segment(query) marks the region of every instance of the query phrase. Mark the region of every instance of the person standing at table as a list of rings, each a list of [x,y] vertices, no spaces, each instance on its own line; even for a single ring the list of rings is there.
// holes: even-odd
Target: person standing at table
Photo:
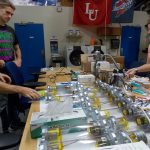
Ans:
[[[0,71],[4,73],[5,72],[4,67],[5,69],[5,63],[12,61],[19,67],[21,67],[21,52],[15,32],[11,27],[6,24],[9,22],[12,17],[16,8],[15,7],[12,2],[11,2],[8,0],[1,0],[0,3]],[[19,99],[17,94],[13,94],[15,95],[8,95],[8,113],[11,126],[11,127],[16,129],[22,126],[24,126],[24,123],[21,122],[19,117],[18,114],[18,107],[17,107]],[[1,99],[3,98],[2,96]],[[12,100],[13,98],[13,102]]]
[[[147,73],[147,77],[148,75],[150,78],[150,72],[149,74],[150,70],[150,44],[149,42],[148,51],[146,64],[140,66],[135,68],[129,69],[126,73],[126,78],[130,78],[134,76],[136,74],[143,73]],[[146,27],[148,36],[150,36],[150,18],[145,26]]]
[[[5,66],[5,62],[12,61],[19,67],[21,67],[21,51],[19,47],[18,41],[16,35],[14,31],[11,27],[6,24],[12,17],[14,13],[15,9],[15,7],[12,3],[7,0],[1,0],[0,3],[0,68],[3,68]]]

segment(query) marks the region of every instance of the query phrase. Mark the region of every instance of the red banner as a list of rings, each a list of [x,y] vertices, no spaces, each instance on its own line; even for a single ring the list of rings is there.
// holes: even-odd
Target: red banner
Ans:
[[[84,25],[102,25],[109,24],[110,22],[110,17],[112,6],[112,0],[74,0],[74,11],[73,20],[73,24]]]

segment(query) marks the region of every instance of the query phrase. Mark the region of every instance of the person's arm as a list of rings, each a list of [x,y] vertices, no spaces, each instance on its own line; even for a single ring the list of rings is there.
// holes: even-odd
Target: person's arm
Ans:
[[[6,83],[10,84],[11,83],[11,79],[8,75],[1,73],[0,74],[0,81]]]
[[[21,67],[21,61],[22,63],[21,56],[21,50],[18,44],[16,44],[15,47],[15,57],[16,57],[14,61],[13,62],[19,67]]]
[[[3,94],[9,94],[16,93],[21,94],[21,95],[31,99],[36,99],[40,98],[40,96],[37,92],[36,90],[29,88],[15,85],[11,85],[0,81],[0,93]]]
[[[4,60],[0,60],[0,68],[2,69],[5,65],[5,61]]]
[[[136,73],[141,72],[146,72],[150,71],[150,64],[145,64],[141,66],[136,68],[130,69],[126,72],[126,77],[129,78],[133,77]]]
[[[137,72],[146,72],[150,71],[150,64],[145,64],[139,67],[135,68]]]
[[[147,60],[147,64],[150,64],[150,46],[149,44],[148,49]]]

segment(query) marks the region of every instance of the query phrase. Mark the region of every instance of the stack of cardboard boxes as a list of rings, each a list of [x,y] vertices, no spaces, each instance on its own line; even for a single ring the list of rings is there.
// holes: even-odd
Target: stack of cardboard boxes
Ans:
[[[90,64],[92,64],[93,61],[94,63],[93,54],[81,54],[81,67],[84,72],[92,72],[92,67],[94,67]],[[113,56],[113,57],[117,64],[118,63],[120,67],[120,69],[122,69],[124,68],[124,56]],[[106,61],[110,62],[110,64],[114,62],[109,58],[106,57]]]

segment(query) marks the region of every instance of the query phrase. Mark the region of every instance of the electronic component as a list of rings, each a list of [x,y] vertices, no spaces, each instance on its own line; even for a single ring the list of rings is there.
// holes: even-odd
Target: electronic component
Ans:
[[[149,125],[149,121],[139,106],[144,106],[147,104],[144,102],[139,101],[141,100],[136,100],[132,98],[127,96],[122,89],[108,84],[100,81],[96,81],[97,87],[86,86],[76,81],[73,85],[69,85],[69,87],[73,92],[71,96],[71,100],[73,101],[73,107],[77,108],[72,112],[77,113],[78,109],[82,109],[86,117],[85,121],[86,126],[85,130],[77,130],[77,125],[72,129],[69,123],[65,123],[67,124],[62,126],[63,132],[71,133],[81,131],[86,131],[87,128],[90,135],[95,141],[96,138],[96,146],[99,147],[113,145],[117,145],[126,143],[135,142],[142,140],[147,144],[147,137],[143,131],[132,131],[128,132],[129,124],[125,117],[120,117],[120,114],[115,116],[110,116],[109,111],[100,111],[102,105],[102,109],[105,110],[105,107],[109,107],[106,109],[110,110],[110,113],[113,114],[111,104],[108,100],[109,99],[114,103],[120,108],[121,108],[124,115],[128,116],[132,116],[136,121],[138,125]],[[51,135],[51,139],[49,136],[48,148],[53,149],[63,149],[63,142],[52,142],[53,140],[62,141],[58,137],[60,132],[52,132],[48,134]],[[50,122],[43,124],[45,125],[59,121],[55,117],[51,117]],[[83,121],[83,119],[79,120],[74,120],[78,118],[72,118],[71,122]],[[53,95],[50,96],[55,100],[58,98]],[[55,128],[59,124],[53,124],[52,127]],[[63,83],[63,87],[65,85],[68,89],[68,84]],[[117,112],[121,110],[115,107]],[[146,112],[149,117],[150,113]],[[75,142],[79,140],[75,138]],[[107,105],[103,107],[103,104]],[[42,137],[43,136],[45,132],[43,132]],[[80,139],[84,141],[84,138]],[[53,91],[52,89],[48,91]],[[61,121],[66,121],[65,119]],[[89,124],[87,125],[87,120]],[[68,130],[71,131],[72,132],[68,132]],[[34,133],[34,131],[30,130]],[[43,143],[43,147],[45,146]]]
[[[115,116],[111,116],[107,119],[109,124],[110,129],[112,129],[114,131],[121,129],[128,129],[128,121],[123,117],[119,118],[113,117]]]
[[[142,141],[145,142],[147,144],[148,141],[147,138],[146,134],[142,131],[140,130],[136,131],[133,131],[129,132],[129,136],[133,143],[134,142]]]
[[[150,123],[147,117],[149,117],[150,119],[150,111],[148,111],[146,112],[147,116],[144,114],[143,114],[136,116],[136,121],[137,125],[141,125],[139,126],[146,125],[150,125]]]
[[[63,146],[64,148],[62,141],[62,133],[60,128],[56,128],[48,130],[47,130],[46,134],[45,132],[40,141],[39,148],[41,150],[50,150],[48,149],[52,150],[56,150],[54,149],[59,150],[63,150]]]
[[[127,116],[132,115],[136,116],[140,114],[141,112],[141,110],[139,108],[137,103],[131,103],[131,104],[124,108],[123,108],[122,112],[123,110],[123,114]]]
[[[92,126],[94,127],[89,127],[88,132],[89,130],[89,133],[95,136],[100,136],[102,133],[103,129],[99,126]]]
[[[117,133],[111,132],[109,132],[103,136],[100,137],[96,139],[96,147],[106,146],[120,144],[119,140],[116,134]]]

